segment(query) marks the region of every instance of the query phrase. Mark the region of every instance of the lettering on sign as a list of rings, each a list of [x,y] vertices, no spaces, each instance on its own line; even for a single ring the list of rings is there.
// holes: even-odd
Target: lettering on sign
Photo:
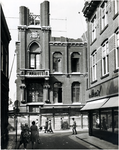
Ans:
[[[100,96],[100,91],[101,93],[102,86],[100,86],[100,89],[95,91],[94,89],[91,90],[91,94],[89,94],[89,98],[96,97],[96,96]]]

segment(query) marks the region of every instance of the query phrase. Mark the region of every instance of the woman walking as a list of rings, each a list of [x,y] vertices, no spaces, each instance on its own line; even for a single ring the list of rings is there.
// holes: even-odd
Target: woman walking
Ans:
[[[29,141],[29,136],[30,138],[29,132],[29,128],[27,124],[24,125],[26,126],[22,125],[21,126],[21,131],[22,129],[20,137],[20,142],[18,146],[18,150],[20,146],[22,144],[24,144],[24,147],[26,150],[27,144]]]
[[[32,148],[33,150],[34,145],[37,141],[39,138],[39,133],[38,128],[35,124],[35,121],[33,121],[32,124],[31,128],[30,126],[31,136]]]

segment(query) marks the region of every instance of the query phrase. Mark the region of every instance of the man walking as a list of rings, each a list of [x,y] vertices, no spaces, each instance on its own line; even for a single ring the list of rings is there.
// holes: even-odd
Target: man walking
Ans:
[[[45,122],[45,132],[44,133],[48,132],[48,117]]]
[[[77,134],[76,127],[76,122],[74,118],[71,119],[73,120],[72,131],[73,133],[71,134]]]
[[[63,119],[61,117],[61,129],[63,129]]]

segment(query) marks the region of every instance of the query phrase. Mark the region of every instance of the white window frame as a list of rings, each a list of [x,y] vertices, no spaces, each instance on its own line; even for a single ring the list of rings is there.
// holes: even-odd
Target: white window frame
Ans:
[[[119,56],[118,58],[119,54],[119,29],[118,29],[115,34],[115,45],[116,57],[115,61],[116,59],[116,69],[119,69]]]
[[[107,2],[103,2],[105,3],[101,6],[101,30],[103,30],[105,28],[108,23],[108,18],[107,20],[108,16],[107,18],[108,13],[107,8]]]
[[[97,51],[94,51],[92,55],[92,81],[98,80],[97,79]]]
[[[108,40],[106,40],[102,45],[102,76],[104,76],[109,73],[109,63],[108,65],[109,61],[109,47]]]
[[[92,43],[96,38],[96,15],[95,15],[92,20]]]
[[[114,0],[114,14],[117,14],[118,12],[118,0]]]

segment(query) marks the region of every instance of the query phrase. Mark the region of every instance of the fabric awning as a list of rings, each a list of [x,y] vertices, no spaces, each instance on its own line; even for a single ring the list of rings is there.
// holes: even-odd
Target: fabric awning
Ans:
[[[87,102],[86,105],[80,110],[82,111],[87,110],[85,111],[89,110],[98,109],[102,107],[106,102],[108,99],[109,98],[105,98],[105,99],[98,100]]]
[[[111,97],[101,108],[108,108],[115,107],[119,107],[119,96],[115,97]]]

